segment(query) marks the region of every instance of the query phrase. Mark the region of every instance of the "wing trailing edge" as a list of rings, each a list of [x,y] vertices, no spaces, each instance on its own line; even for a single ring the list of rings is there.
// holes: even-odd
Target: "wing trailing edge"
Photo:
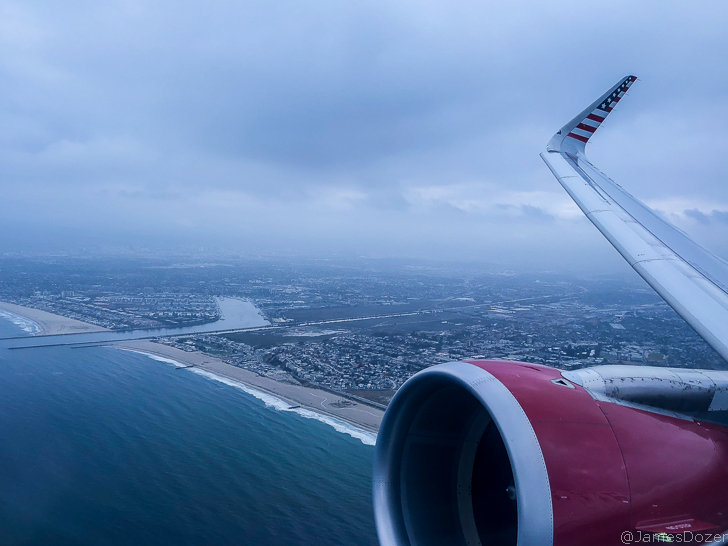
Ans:
[[[587,217],[643,279],[704,339],[728,362],[728,263],[695,243],[683,232],[656,214],[648,207],[625,191],[590,163],[583,152],[589,139],[578,127],[591,115],[605,118],[636,78],[628,75],[560,130],[551,140],[541,157],[559,182]]]

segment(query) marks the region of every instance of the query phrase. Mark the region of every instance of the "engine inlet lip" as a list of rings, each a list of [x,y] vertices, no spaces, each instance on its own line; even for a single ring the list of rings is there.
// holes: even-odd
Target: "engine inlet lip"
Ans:
[[[440,387],[450,385],[460,386],[475,396],[490,414],[503,439],[514,472],[518,511],[518,546],[549,546],[553,544],[553,512],[550,486],[544,457],[533,427],[518,401],[508,389],[490,373],[475,365],[461,362],[451,362],[426,369],[413,376],[399,390],[390,403],[380,426],[374,455],[373,488],[374,512],[380,546],[402,546],[410,544],[403,520],[399,487],[399,466],[391,461],[400,461],[403,448],[403,434],[419,403]]]

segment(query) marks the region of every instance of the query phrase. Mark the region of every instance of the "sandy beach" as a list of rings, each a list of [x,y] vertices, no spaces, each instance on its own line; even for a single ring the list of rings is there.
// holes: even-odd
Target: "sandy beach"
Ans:
[[[197,369],[251,388],[287,403],[290,409],[309,411],[338,420],[370,433],[377,433],[384,411],[380,409],[319,389],[284,383],[226,363],[220,359],[196,351],[189,352],[162,344],[144,340],[117,342],[117,347],[145,353],[172,360],[184,365],[193,366]],[[107,331],[107,329],[47,312],[0,301],[0,310],[34,322],[41,330],[34,335],[50,335]]]
[[[52,335],[95,332],[108,331],[108,329],[88,323],[39,310],[5,302],[0,302],[0,309],[7,312],[29,320],[37,324],[41,330],[34,335]]]
[[[190,352],[149,341],[140,340],[121,342],[114,345],[119,347],[152,354],[178,362],[236,382],[271,395],[286,402],[293,407],[299,406],[304,409],[332,417],[350,424],[369,432],[377,432],[383,415],[383,410],[352,401],[322,390],[279,382],[272,379],[226,363],[219,359],[199,352]]]

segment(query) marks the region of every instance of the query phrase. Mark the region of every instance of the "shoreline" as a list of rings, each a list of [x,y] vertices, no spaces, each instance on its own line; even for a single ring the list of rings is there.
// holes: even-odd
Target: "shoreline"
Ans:
[[[104,332],[109,330],[105,328],[88,323],[54,314],[49,312],[5,302],[0,302],[0,312],[8,315],[8,319],[12,321],[24,330],[34,336],[45,335],[55,335],[81,333]],[[17,321],[11,317],[17,317]]]
[[[349,434],[361,440],[363,443],[373,445],[384,411],[316,388],[284,383],[226,363],[220,359],[197,351],[188,352],[177,348],[144,340],[113,343],[114,347],[144,354],[152,358],[189,367],[195,372],[213,379],[227,380],[248,388],[247,392],[279,410],[294,411],[307,418],[314,418],[318,415],[362,431],[364,435]],[[335,422],[320,419],[341,432],[348,432],[337,427]],[[256,391],[274,399],[270,401],[249,390]],[[345,400],[345,405],[333,405]],[[284,407],[275,401],[282,402],[289,407]],[[306,415],[307,411],[317,415]]]
[[[314,387],[285,383],[227,363],[220,359],[197,351],[188,352],[177,348],[147,340],[129,340],[110,343],[112,347],[144,354],[150,358],[190,368],[194,372],[212,379],[240,388],[278,410],[295,412],[306,418],[317,419],[369,445],[374,445],[384,411],[351,398]],[[0,315],[13,322],[33,337],[64,334],[102,332],[111,330],[44,311],[0,301]]]

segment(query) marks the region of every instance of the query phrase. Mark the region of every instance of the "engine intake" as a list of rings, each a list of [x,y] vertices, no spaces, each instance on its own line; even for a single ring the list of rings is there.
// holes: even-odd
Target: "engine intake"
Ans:
[[[517,400],[495,377],[481,369],[465,363],[453,363],[427,369],[412,378],[394,397],[380,428],[375,459],[374,482],[375,515],[381,546],[398,545],[420,546],[500,544],[505,545],[548,544],[552,536],[551,496],[546,468],[541,453],[533,428]]]
[[[728,431],[722,424],[612,397],[586,388],[587,381],[578,381],[588,370],[577,376],[544,366],[517,362],[475,361],[437,365],[413,376],[394,396],[381,424],[375,452],[373,492],[376,524],[381,546],[498,546],[612,546],[622,543],[622,534],[629,531],[633,536],[683,534],[682,540],[728,530]],[[633,369],[620,394],[638,392],[642,400],[665,402],[663,381],[641,382],[632,388]]]

